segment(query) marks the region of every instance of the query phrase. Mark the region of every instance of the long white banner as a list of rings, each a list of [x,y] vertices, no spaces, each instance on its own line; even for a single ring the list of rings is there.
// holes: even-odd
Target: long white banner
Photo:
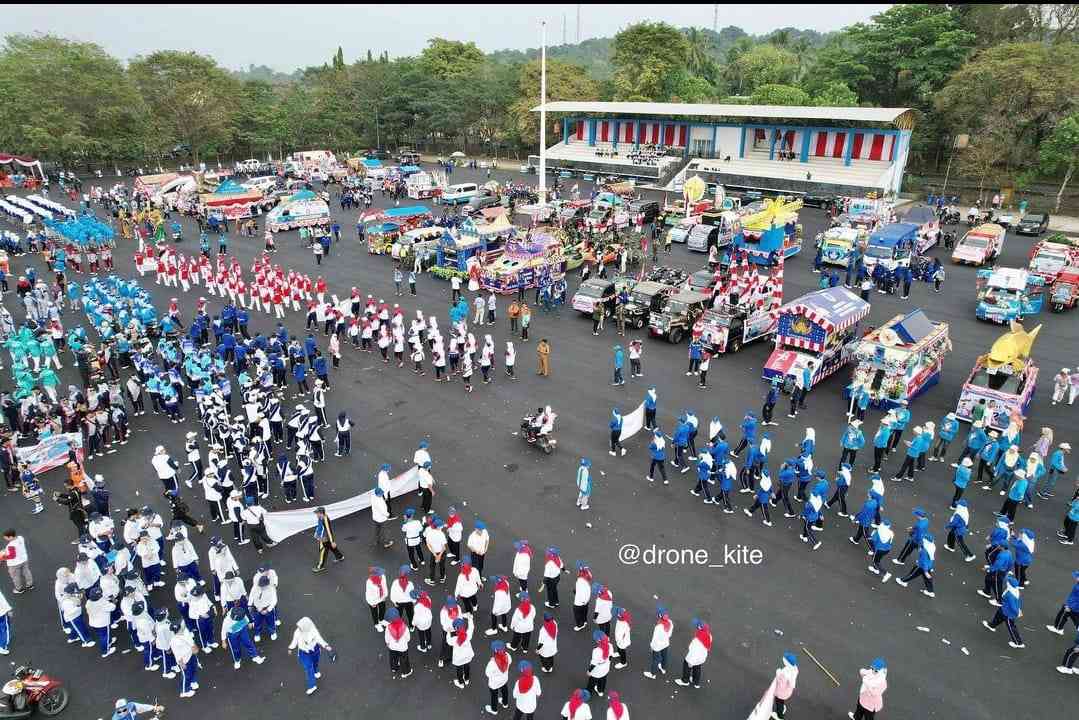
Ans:
[[[634,435],[642,429],[644,424],[644,405],[643,401],[636,409],[627,415],[623,416],[623,421],[620,441],[625,441]]]
[[[316,506],[311,506],[306,508],[269,513],[265,516],[265,527],[270,538],[275,542],[279,542],[291,536],[314,528],[317,524],[314,510]],[[335,520],[370,508],[373,490],[369,490],[361,494],[324,506],[331,520]],[[413,468],[390,480],[391,489],[390,496],[394,498],[418,490],[418,467]]]

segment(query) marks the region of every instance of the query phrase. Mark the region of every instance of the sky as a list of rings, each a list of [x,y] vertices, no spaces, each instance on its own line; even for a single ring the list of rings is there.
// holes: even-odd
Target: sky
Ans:
[[[475,42],[484,51],[538,47],[541,20],[548,21],[548,44],[561,44],[564,17],[568,42],[576,41],[578,6],[580,10],[580,39],[611,36],[626,26],[643,20],[664,21],[679,27],[713,25],[714,4],[644,5],[503,4],[465,5],[450,3],[441,5],[395,4],[365,5],[264,4],[260,5],[94,5],[8,4],[4,8],[3,33],[47,33],[100,44],[112,54],[126,60],[161,49],[194,50],[211,56],[230,69],[245,69],[249,64],[264,65],[283,72],[328,61],[340,44],[348,63],[370,51],[377,55],[386,50],[393,57],[417,54],[431,37]],[[786,26],[827,31],[865,20],[890,6],[886,4],[831,5],[719,5],[718,28],[735,25],[754,35]]]

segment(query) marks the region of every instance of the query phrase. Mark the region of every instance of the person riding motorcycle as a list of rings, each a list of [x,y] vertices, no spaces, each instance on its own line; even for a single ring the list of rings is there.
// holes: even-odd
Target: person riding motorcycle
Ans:
[[[164,706],[153,704],[136,703],[125,698],[121,698],[116,701],[114,706],[115,710],[112,716],[112,720],[133,720],[139,715],[144,713],[153,712],[158,715],[164,710]]]
[[[13,679],[4,684],[0,696],[0,716],[12,713],[18,713],[26,710],[28,705],[28,697],[24,687],[23,679],[33,671],[27,666],[19,666],[13,672]]]

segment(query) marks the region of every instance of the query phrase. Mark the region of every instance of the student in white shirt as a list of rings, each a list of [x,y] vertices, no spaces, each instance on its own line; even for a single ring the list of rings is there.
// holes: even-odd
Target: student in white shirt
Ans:
[[[512,658],[507,651],[504,642],[495,640],[491,643],[492,657],[488,662],[485,671],[488,681],[488,686],[490,693],[490,702],[485,708],[486,713],[494,715],[498,713],[499,706],[508,708],[509,702],[509,692],[508,688],[509,674]]]
[[[288,648],[290,655],[293,650],[297,650],[298,659],[304,670],[307,684],[306,694],[313,694],[317,689],[317,681],[321,676],[319,669],[319,663],[322,647],[332,653],[332,646],[324,640],[314,623],[307,617],[303,617],[298,622],[291,642]]]
[[[522,718],[522,720],[532,720],[537,706],[538,698],[541,694],[540,682],[534,675],[531,663],[522,660],[518,664],[519,676],[514,684],[513,695],[515,702],[515,718]]]

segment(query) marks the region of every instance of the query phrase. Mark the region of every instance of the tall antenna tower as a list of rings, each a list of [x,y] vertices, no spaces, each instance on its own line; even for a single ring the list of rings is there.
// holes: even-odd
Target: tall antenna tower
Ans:
[[[562,44],[566,46],[567,40],[567,21],[566,14],[564,11],[562,18]]]
[[[577,3],[576,8],[576,42],[579,44],[581,41],[581,18],[580,13],[581,9],[581,5]]]
[[[713,32],[718,34],[718,13],[719,5],[715,3],[714,7],[713,26]]]

